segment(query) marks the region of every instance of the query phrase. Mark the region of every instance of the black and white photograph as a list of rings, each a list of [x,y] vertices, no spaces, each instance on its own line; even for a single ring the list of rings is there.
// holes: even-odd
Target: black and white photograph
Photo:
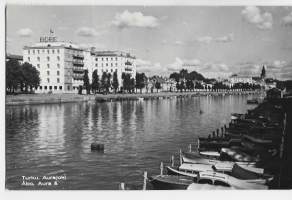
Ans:
[[[5,177],[4,190],[14,191],[49,190],[151,190],[190,190],[194,191],[231,190],[290,190],[292,185],[292,3],[283,5],[245,5],[243,0],[237,5],[212,4],[208,5],[175,3],[151,4],[109,4],[105,1],[101,4],[73,4],[36,3],[36,1],[12,2],[7,1],[5,5],[5,29],[2,33],[5,37],[5,57],[2,70],[5,96],[4,136]]]

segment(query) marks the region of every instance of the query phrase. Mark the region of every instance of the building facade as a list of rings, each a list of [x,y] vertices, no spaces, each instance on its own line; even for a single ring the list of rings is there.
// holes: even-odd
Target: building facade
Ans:
[[[245,76],[233,75],[229,78],[230,86],[232,86],[237,83],[247,83],[252,84],[253,82],[253,80],[251,76]]]
[[[37,93],[77,93],[79,86],[83,86],[84,71],[88,70],[88,74],[91,84],[92,74],[96,69],[100,79],[103,73],[104,72],[113,74],[116,70],[118,75],[119,87],[122,87],[122,73],[130,73],[132,78],[135,78],[136,70],[135,57],[130,55],[130,54],[118,51],[96,51],[93,49],[87,50],[81,49],[78,45],[67,42],[59,42],[56,37],[48,36],[50,37],[41,37],[40,42],[23,48],[23,61],[32,64],[40,73],[40,80],[41,78],[40,86],[34,91]]]

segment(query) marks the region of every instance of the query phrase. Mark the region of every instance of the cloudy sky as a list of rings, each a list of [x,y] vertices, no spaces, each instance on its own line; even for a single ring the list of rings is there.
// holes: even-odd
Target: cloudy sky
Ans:
[[[21,54],[23,46],[38,42],[40,36],[48,35],[51,27],[60,40],[71,41],[83,47],[93,46],[101,50],[121,50],[130,52],[137,57],[138,71],[148,74],[168,75],[185,67],[190,71],[195,70],[207,77],[225,77],[233,73],[253,75],[259,75],[262,65],[267,65],[267,72],[270,77],[281,79],[292,79],[292,7],[259,7],[251,6],[247,7],[241,6],[231,7],[173,6],[169,7],[165,6],[81,6],[23,6],[7,5],[7,53]]]

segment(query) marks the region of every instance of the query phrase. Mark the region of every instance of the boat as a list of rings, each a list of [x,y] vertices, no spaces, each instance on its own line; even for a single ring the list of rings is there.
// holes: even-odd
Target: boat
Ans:
[[[182,161],[188,163],[196,163],[213,165],[216,164],[230,164],[234,163],[233,161],[219,160],[221,159],[211,158],[204,158],[203,156],[199,155],[194,152],[183,152],[181,156],[182,157]],[[254,162],[236,162],[237,164],[247,166],[255,166],[256,163]]]
[[[238,162],[258,162],[260,161],[259,158],[254,157],[247,154],[239,150],[228,148],[222,148],[220,152],[221,157],[224,161],[225,159],[228,160]]]
[[[157,176],[152,176],[148,178],[149,184],[150,182],[154,189],[159,190],[183,190],[187,189],[188,186],[194,182],[194,178],[185,176],[169,175],[155,175]]]
[[[199,151],[199,154],[203,156],[209,157],[218,158],[220,157],[220,153],[217,151]]]
[[[259,183],[265,184],[273,179],[273,176],[265,174],[263,174],[263,169],[261,168],[256,168],[252,169],[251,167],[247,168],[242,167],[237,164],[217,164],[213,165],[201,164],[192,164],[184,163],[178,167],[172,167],[168,166],[166,167],[168,174],[175,175],[193,177],[193,178],[197,177],[198,173],[203,172],[209,171],[210,172],[217,172],[224,173],[241,180],[255,180]],[[256,173],[259,172],[261,173]]]
[[[248,99],[247,102],[247,104],[259,104],[259,101],[256,99]]]
[[[232,187],[228,187],[219,185],[207,184],[203,184],[194,183],[190,184],[187,188],[187,190],[230,190],[234,189]]]
[[[207,184],[216,186],[220,186],[232,189],[257,189],[255,190],[264,189],[268,189],[268,186],[258,182],[258,180],[242,180],[238,179],[226,174],[215,172],[200,172],[195,180],[194,179],[195,182],[191,184],[188,188],[196,189],[197,188],[201,188],[200,184]]]
[[[245,117],[245,114],[235,113],[231,113],[231,120],[242,119]]]
[[[262,144],[267,144],[265,145],[273,144],[273,141],[268,139],[264,139],[258,138],[248,135],[244,135],[243,137],[248,140],[255,143]]]

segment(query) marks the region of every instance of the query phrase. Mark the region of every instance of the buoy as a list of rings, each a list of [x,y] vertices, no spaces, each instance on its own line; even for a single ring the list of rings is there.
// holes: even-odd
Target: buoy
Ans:
[[[104,144],[94,143],[92,143],[91,146],[91,150],[94,151],[104,151]]]

